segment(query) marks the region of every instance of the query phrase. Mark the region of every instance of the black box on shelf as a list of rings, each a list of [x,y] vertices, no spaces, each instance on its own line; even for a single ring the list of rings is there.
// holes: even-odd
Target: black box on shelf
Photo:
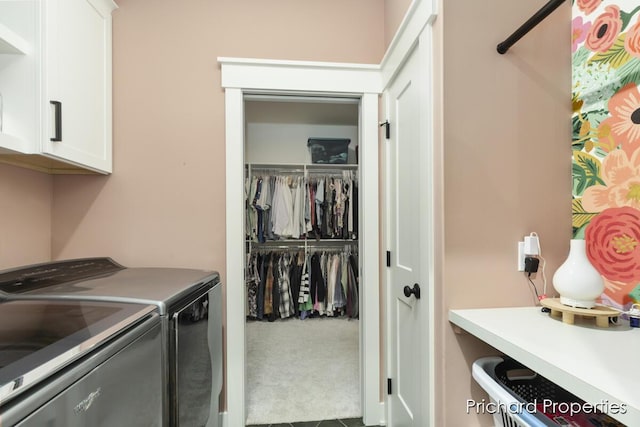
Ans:
[[[309,138],[307,144],[311,154],[312,163],[317,164],[346,164],[348,160],[348,147],[350,143],[350,139],[338,138]]]

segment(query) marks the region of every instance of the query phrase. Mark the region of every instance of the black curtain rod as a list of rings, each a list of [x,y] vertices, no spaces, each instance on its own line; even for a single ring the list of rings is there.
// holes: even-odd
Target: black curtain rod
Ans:
[[[525,35],[564,2],[566,0],[551,0],[539,10],[528,20],[505,40],[497,45],[497,49],[498,53],[503,54],[507,52],[509,48]]]

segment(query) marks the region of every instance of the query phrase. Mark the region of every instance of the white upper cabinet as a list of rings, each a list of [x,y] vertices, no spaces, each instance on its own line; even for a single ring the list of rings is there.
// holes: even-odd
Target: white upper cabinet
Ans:
[[[0,133],[0,161],[11,163],[53,173],[78,173],[87,172],[112,173],[111,48],[111,13],[117,7],[112,0],[11,0],[0,2],[0,92],[3,98],[3,127]]]

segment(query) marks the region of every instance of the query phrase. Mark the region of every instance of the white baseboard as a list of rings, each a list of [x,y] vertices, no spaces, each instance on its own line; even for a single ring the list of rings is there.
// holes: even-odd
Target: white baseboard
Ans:
[[[379,425],[382,426],[386,426],[386,415],[385,402],[383,401],[384,402],[380,402],[380,420]]]
[[[378,403],[378,405],[368,408],[367,413],[363,415],[363,421],[366,426],[386,426],[386,421],[385,402],[383,401]]]

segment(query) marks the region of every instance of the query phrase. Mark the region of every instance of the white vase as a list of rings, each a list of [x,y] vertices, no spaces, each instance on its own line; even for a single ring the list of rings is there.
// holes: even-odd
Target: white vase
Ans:
[[[586,252],[586,244],[584,239],[572,239],[570,242],[570,249],[568,257],[564,263],[558,268],[553,277],[553,286],[560,295],[560,302],[565,305],[582,308],[593,308],[596,304],[595,300],[601,295],[604,290],[604,282],[600,274],[592,265],[588,259]]]

